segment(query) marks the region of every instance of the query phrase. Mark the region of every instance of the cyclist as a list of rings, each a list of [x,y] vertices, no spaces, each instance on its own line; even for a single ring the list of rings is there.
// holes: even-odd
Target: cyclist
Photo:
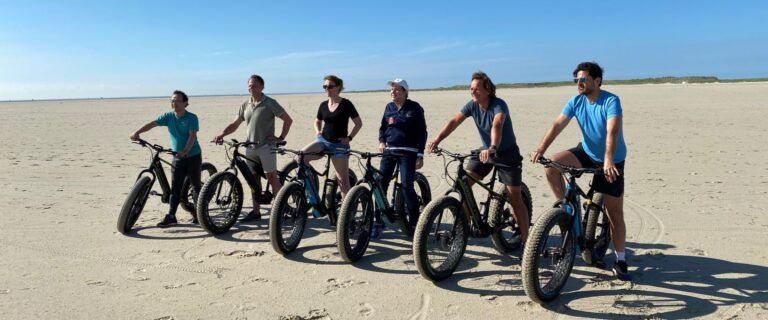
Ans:
[[[201,188],[201,170],[202,160],[201,149],[197,139],[197,133],[199,129],[198,117],[193,113],[186,111],[189,99],[183,91],[175,90],[170,99],[172,111],[161,114],[156,120],[148,123],[137,130],[129,138],[134,141],[139,140],[140,134],[158,126],[167,126],[171,141],[171,148],[176,154],[172,162],[172,184],[170,200],[170,207],[168,213],[157,226],[163,228],[169,227],[178,223],[175,215],[181,199],[181,190],[185,177],[189,178],[194,189],[193,198],[196,200]],[[192,211],[192,224],[198,223],[195,213]]]
[[[603,79],[603,70],[596,62],[582,62],[573,71],[574,80],[579,94],[568,100],[561,113],[555,120],[540,142],[537,149],[531,153],[531,161],[536,163],[559,134],[568,124],[571,118],[576,117],[582,132],[582,140],[576,147],[556,153],[551,160],[574,167],[589,167],[602,168],[605,175],[594,175],[593,185],[596,191],[605,194],[604,203],[609,219],[617,258],[612,270],[617,279],[626,281],[631,280],[625,256],[625,245],[626,231],[623,213],[623,200],[624,182],[623,169],[627,151],[622,132],[623,113],[619,97],[609,92],[600,89]],[[546,168],[546,173],[549,184],[556,198],[561,199],[565,192],[564,182],[559,171],[554,168]]]
[[[277,172],[277,155],[271,151],[271,146],[280,141],[284,140],[290,129],[292,122],[292,118],[276,100],[263,93],[264,81],[262,77],[254,74],[248,80],[249,99],[241,104],[236,118],[224,129],[222,133],[213,138],[213,142],[220,143],[225,136],[235,132],[242,122],[246,122],[248,133],[247,141],[259,143],[246,149],[246,157],[258,160],[261,164],[268,181],[276,194],[282,186],[278,179]],[[261,219],[260,210],[259,195],[253,194],[253,209],[241,220],[244,221]],[[280,118],[282,122],[282,130],[280,136],[275,136],[275,118]],[[256,164],[247,160],[253,174],[256,176],[256,182],[260,185],[261,179],[255,169]]]
[[[479,161],[470,158],[467,170],[473,177],[480,179],[490,173],[494,166],[497,170],[499,179],[506,187],[508,200],[512,206],[514,215],[520,230],[523,245],[527,238],[529,225],[527,208],[523,202],[521,193],[522,175],[522,158],[516,140],[508,107],[504,101],[496,96],[496,87],[485,72],[478,71],[473,74],[470,89],[472,99],[451,119],[447,122],[433,141],[428,144],[427,151],[431,152],[468,117],[473,118],[485,149],[480,152]],[[473,180],[467,179],[471,186]],[[467,209],[464,214],[469,214]]]
[[[400,176],[402,181],[406,210],[411,226],[415,227],[419,213],[419,203],[414,187],[415,171],[423,166],[423,154],[427,138],[426,122],[423,109],[420,104],[408,98],[408,85],[405,80],[399,78],[386,82],[390,88],[390,96],[393,100],[385,106],[379,130],[379,151],[385,154],[380,163],[380,170],[384,178],[381,182],[383,190],[387,190],[390,179],[393,175],[396,164],[399,163]],[[380,212],[377,212],[371,235],[372,240],[378,239],[384,226],[381,220]],[[399,157],[387,157],[392,153],[396,153]]]
[[[326,75],[322,87],[329,99],[322,101],[318,109],[314,123],[314,127],[317,139],[303,148],[304,152],[330,152],[334,153],[331,158],[337,177],[342,198],[345,196],[350,187],[348,174],[349,170],[349,155],[350,143],[362,127],[362,121],[357,110],[350,100],[340,97],[340,93],[344,89],[343,80],[334,75]],[[304,155],[304,163],[322,158],[321,155]],[[350,133],[348,127],[350,118],[354,125]]]

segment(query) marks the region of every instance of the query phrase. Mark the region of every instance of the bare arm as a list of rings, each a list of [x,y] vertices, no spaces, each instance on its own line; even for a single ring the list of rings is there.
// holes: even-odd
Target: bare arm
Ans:
[[[322,133],[322,127],[323,121],[319,119],[315,119],[314,124],[315,131],[317,136],[320,136]]]
[[[502,131],[506,115],[505,113],[498,113],[494,116],[491,131],[491,145],[498,147],[500,145],[502,138]],[[489,148],[489,149],[481,151],[479,158],[482,163],[488,163],[489,157],[497,151],[495,148]]]
[[[197,131],[190,131],[189,133],[189,137],[185,145],[184,149],[178,152],[177,153],[177,157],[181,158],[185,158],[193,146],[197,139]]]
[[[157,122],[153,121],[146,124],[137,130],[129,137],[132,141],[136,141],[140,138],[140,134],[149,130],[157,126]]]
[[[536,150],[531,153],[531,161],[534,163],[538,162],[539,158],[543,155],[554,140],[560,133],[569,123],[571,118],[564,115],[560,114],[555,120],[542,139],[538,146]]]
[[[243,121],[238,118],[235,119],[235,120],[226,127],[225,128],[220,135],[215,136],[212,142],[218,142],[222,141],[224,137],[236,131],[239,126]]]
[[[608,119],[607,128],[606,151],[604,157],[604,166],[603,170],[608,181],[612,183],[619,174],[619,172],[614,163],[613,158],[618,140],[618,136],[622,123],[622,116],[617,116]]]
[[[279,117],[283,122],[282,128],[280,136],[277,137],[277,140],[284,140],[290,130],[293,121],[289,114],[287,112],[283,112]]]
[[[426,151],[431,153],[439,144],[439,143],[450,135],[466,118],[462,112],[458,112],[454,117],[447,122],[438,134],[436,138],[431,142],[427,146]]]

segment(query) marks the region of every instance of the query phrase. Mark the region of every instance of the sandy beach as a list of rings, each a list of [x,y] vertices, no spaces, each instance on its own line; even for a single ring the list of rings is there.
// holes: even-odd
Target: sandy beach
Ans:
[[[760,209],[768,207],[768,155],[765,99],[768,83],[603,86],[622,100],[627,148],[625,213],[629,264],[634,282],[616,282],[609,271],[587,267],[579,257],[561,297],[544,307],[529,301],[521,287],[519,251],[506,257],[495,252],[489,239],[471,239],[457,273],[437,285],[421,278],[414,265],[410,239],[389,228],[379,241],[372,242],[364,259],[348,265],[338,255],[334,230],[325,219],[310,219],[299,249],[286,258],[274,252],[269,242],[268,219],[236,225],[229,233],[214,238],[190,222],[190,216],[179,208],[180,225],[166,230],[154,226],[168,210],[158,197],[151,197],[130,237],[118,233],[115,226],[119,210],[139,171],[148,165],[148,152],[127,139],[134,130],[170,109],[168,98],[0,102],[0,140],[4,143],[0,158],[0,319],[422,319],[665,318],[768,319],[768,216]],[[499,90],[498,95],[509,104],[518,144],[526,154],[533,150],[568,98],[577,92],[574,87]],[[233,119],[244,97],[192,97],[188,110],[198,115],[203,158],[221,169],[228,165],[223,147],[208,142]],[[313,140],[312,122],[324,94],[273,95],[295,120],[287,139],[289,147],[299,148]],[[425,107],[430,138],[470,99],[468,91],[413,91],[409,97]],[[341,93],[356,105],[365,125],[351,147],[358,150],[376,151],[379,119],[389,98],[388,92]],[[522,177],[532,191],[535,221],[554,200],[540,166],[526,162]],[[475,126],[469,119],[440,145],[446,149],[465,152],[481,145]],[[428,154],[422,172],[428,177],[435,196],[446,187],[442,159]],[[547,153],[572,147],[582,138],[574,120]],[[166,128],[157,128],[141,136],[148,141],[169,146]],[[230,137],[245,139],[245,125]],[[270,207],[262,206],[261,211],[266,217]],[[244,211],[252,204],[247,196]]]

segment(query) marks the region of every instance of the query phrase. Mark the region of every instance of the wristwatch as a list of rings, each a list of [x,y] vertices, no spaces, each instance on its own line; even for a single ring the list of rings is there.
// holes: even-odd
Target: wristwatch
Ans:
[[[490,149],[497,150],[497,146],[495,144],[491,144],[488,149]]]
[[[349,141],[352,141],[353,139],[353,137],[351,136],[349,136],[347,137]]]

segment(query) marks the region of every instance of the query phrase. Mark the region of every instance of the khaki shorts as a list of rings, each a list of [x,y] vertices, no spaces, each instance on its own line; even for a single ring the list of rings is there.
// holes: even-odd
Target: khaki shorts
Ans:
[[[253,148],[249,147],[244,149],[246,150],[245,155],[249,158],[258,161],[263,169],[264,173],[273,172],[277,170],[277,155],[274,153],[272,153],[271,146],[272,145],[266,144],[259,147]],[[253,173],[256,173],[256,168],[257,164],[250,160],[246,160],[246,162]]]

